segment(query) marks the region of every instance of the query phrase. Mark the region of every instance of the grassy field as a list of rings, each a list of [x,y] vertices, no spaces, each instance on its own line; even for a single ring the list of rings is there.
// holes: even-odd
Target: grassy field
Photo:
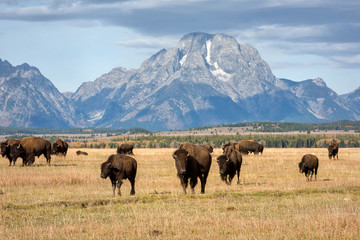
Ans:
[[[70,149],[66,158],[53,156],[51,166],[47,166],[44,157],[36,159],[34,167],[21,167],[21,158],[15,167],[8,167],[8,160],[0,158],[0,239],[360,239],[360,149],[340,149],[339,160],[331,161],[327,158],[327,149],[265,149],[263,156],[244,156],[240,179],[242,184],[237,185],[235,179],[230,187],[220,180],[216,159],[221,153],[221,149],[215,149],[205,194],[200,195],[200,184],[195,188],[196,194],[183,194],[172,157],[173,149],[134,149],[135,158],[138,162],[138,169],[136,181],[136,196],[130,196],[130,183],[126,180],[121,188],[123,196],[113,198],[110,180],[100,179],[100,164],[106,160],[109,155],[115,153],[116,149],[82,149],[88,152],[89,156],[76,156],[76,149]],[[305,176],[299,173],[297,165],[305,153],[313,153],[318,156],[320,161],[317,181],[307,182]]]

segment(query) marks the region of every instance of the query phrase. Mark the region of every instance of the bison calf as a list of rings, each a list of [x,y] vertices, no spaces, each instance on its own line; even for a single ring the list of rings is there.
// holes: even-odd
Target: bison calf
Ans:
[[[315,181],[317,177],[317,172],[319,164],[319,162],[318,158],[314,155],[310,154],[307,154],[303,156],[301,161],[299,164],[299,172],[301,173],[305,173],[305,175],[307,179],[307,181],[311,181],[314,173],[315,171]],[[310,172],[311,173],[310,180],[309,178]]]
[[[117,185],[118,189],[118,195],[121,196],[121,192],[120,189],[123,182],[121,181],[124,179],[128,179],[131,184],[131,188],[130,195],[135,195],[135,180],[137,169],[137,163],[135,159],[129,156],[125,155],[116,155],[111,155],[106,162],[102,163],[101,168],[101,178],[105,179],[109,176],[112,184],[113,192],[113,196],[115,196],[115,190]]]

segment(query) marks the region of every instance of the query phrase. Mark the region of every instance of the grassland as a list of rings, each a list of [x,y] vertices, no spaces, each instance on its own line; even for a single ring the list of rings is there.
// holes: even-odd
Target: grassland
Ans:
[[[76,149],[70,149],[66,158],[53,156],[51,166],[47,166],[44,157],[36,159],[34,167],[21,167],[21,159],[15,167],[8,167],[8,159],[0,159],[0,239],[360,239],[360,149],[340,149],[339,160],[328,160],[326,149],[287,149],[265,149],[263,156],[244,156],[239,185],[234,180],[230,187],[220,180],[216,158],[221,153],[221,149],[215,149],[205,194],[200,195],[200,185],[196,186],[196,194],[183,194],[171,155],[174,149],[134,149],[135,157],[138,162],[138,172],[136,180],[136,196],[130,196],[130,183],[126,180],[121,188],[123,196],[112,198],[110,179],[100,179],[100,164],[105,161],[110,154],[115,153],[115,149],[85,149],[89,156],[76,156]],[[305,153],[314,153],[319,157],[320,163],[317,181],[307,182],[305,176],[298,172],[297,164]]]

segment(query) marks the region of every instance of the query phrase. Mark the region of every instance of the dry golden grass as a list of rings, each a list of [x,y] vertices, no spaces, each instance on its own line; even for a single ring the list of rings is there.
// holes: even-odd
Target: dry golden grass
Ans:
[[[221,149],[215,149],[205,194],[200,195],[200,184],[195,188],[196,194],[183,194],[172,157],[173,149],[134,149],[135,158],[138,162],[138,170],[136,180],[136,196],[130,196],[130,183],[126,180],[121,188],[123,196],[112,198],[110,179],[100,179],[100,164],[106,160],[109,155],[115,153],[116,149],[85,149],[89,156],[78,156],[74,153],[79,149],[70,149],[66,158],[53,156],[51,166],[47,166],[44,157],[36,159],[34,167],[22,167],[20,158],[15,167],[8,167],[7,159],[0,159],[0,239],[360,239],[360,149],[340,149],[339,160],[328,160],[326,149],[265,149],[263,156],[244,156],[239,185],[234,180],[230,187],[220,180],[216,159],[221,153]],[[307,182],[305,176],[299,173],[297,165],[305,153],[312,153],[318,156],[320,161],[317,181]]]

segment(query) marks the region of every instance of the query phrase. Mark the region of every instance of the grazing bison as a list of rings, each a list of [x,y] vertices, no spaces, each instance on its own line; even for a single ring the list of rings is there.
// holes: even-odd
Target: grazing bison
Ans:
[[[19,140],[13,139],[9,139],[4,142],[1,143],[1,153],[2,157],[6,157],[5,156],[9,159],[9,167],[13,161],[13,165],[15,165],[16,159],[15,157],[15,159],[10,156],[10,149],[12,145],[19,143]]]
[[[133,147],[134,149],[133,145],[127,144],[121,144],[117,149],[117,154],[127,154],[134,155],[133,152]]]
[[[248,154],[250,153],[259,154],[259,152],[263,153],[263,145],[258,143],[251,140],[243,140],[236,143],[229,142],[223,145],[223,153],[225,153],[225,149],[230,146],[234,146],[235,148],[236,149],[243,154]]]
[[[26,154],[26,157],[24,163],[23,161],[23,165],[31,165],[33,164],[35,160],[35,156],[39,157],[43,154],[45,157],[48,165],[50,165],[51,157],[51,152],[52,145],[48,140],[40,138],[41,137],[27,137],[20,139],[20,143],[25,150]]]
[[[137,163],[135,159],[129,156],[116,154],[117,155],[111,155],[106,162],[102,163],[101,168],[101,178],[105,179],[109,176],[112,184],[113,192],[113,197],[115,197],[115,193],[116,185],[118,188],[118,195],[121,196],[121,192],[120,189],[122,184],[122,180],[128,178],[131,184],[131,190],[130,195],[135,195],[135,180],[137,169]]]
[[[242,163],[242,157],[240,152],[233,147],[230,146],[226,148],[226,152],[224,155],[220,155],[217,159],[217,160],[219,167],[219,172],[222,180],[226,182],[226,183],[230,185],[232,180],[236,173],[237,173],[237,177],[238,179],[237,184],[240,184],[239,175],[240,177],[240,171]]]
[[[88,153],[83,151],[78,150],[77,152],[76,150],[76,154],[79,155],[88,155]]]
[[[336,155],[337,159],[338,159],[338,152],[339,146],[337,142],[335,141],[333,141],[329,144],[328,149],[328,155],[330,160],[331,160],[332,156],[334,160]]]
[[[299,172],[301,173],[305,173],[305,175],[307,179],[307,181],[311,181],[314,173],[315,171],[315,181],[317,177],[317,172],[319,164],[319,162],[318,158],[314,155],[310,154],[307,154],[303,156],[301,161],[299,164]],[[310,171],[311,173],[310,179],[309,180]]]
[[[181,185],[183,186],[184,193],[186,193],[187,183],[188,185],[188,179],[190,179],[190,185],[193,193],[195,193],[194,189],[197,183],[197,178],[200,178],[201,186],[201,193],[205,193],[205,187],[212,160],[211,155],[208,150],[203,147],[199,146],[189,143],[183,143],[178,150],[173,153],[173,157],[175,160],[175,164],[177,169],[178,175],[181,181]]]
[[[59,155],[58,154],[60,153],[64,155],[65,156],[66,156],[68,148],[68,143],[64,141],[61,139],[57,139],[53,145],[53,154]]]

